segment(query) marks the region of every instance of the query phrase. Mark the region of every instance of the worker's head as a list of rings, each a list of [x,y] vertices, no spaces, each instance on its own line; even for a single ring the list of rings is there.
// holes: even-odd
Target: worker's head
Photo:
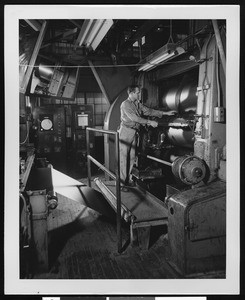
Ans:
[[[130,86],[129,86],[127,91],[130,99],[133,100],[139,100],[140,98],[140,87],[137,85],[132,85]]]

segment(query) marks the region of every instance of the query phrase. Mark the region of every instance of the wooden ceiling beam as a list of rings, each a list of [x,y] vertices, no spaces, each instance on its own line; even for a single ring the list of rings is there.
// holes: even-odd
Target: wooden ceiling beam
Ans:
[[[72,35],[76,34],[77,30],[77,28],[76,28],[69,30],[64,32],[64,33],[58,35],[53,38],[46,41],[45,40],[45,44],[42,45],[41,49],[46,47],[50,45],[51,43],[59,41],[61,39],[63,39],[71,35]]]
[[[47,21],[44,21],[41,28],[38,38],[36,43],[30,60],[26,71],[20,86],[20,93],[24,93],[23,94],[26,92],[27,86],[31,77],[32,72],[35,65],[36,59],[38,55],[46,30],[47,26]]]
[[[31,19],[25,19],[26,23],[32,27],[35,31],[40,31],[42,26],[37,20]]]
[[[82,24],[81,24],[77,21],[70,19],[69,20],[70,22],[78,28],[81,29],[82,28]]]

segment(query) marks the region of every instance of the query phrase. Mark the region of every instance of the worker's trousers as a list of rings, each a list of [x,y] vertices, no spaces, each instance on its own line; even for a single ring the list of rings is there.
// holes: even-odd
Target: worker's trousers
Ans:
[[[122,183],[127,183],[131,180],[130,176],[135,160],[136,137],[136,130],[131,128],[126,127],[122,125],[121,125],[119,129],[119,143],[120,165],[120,178]]]

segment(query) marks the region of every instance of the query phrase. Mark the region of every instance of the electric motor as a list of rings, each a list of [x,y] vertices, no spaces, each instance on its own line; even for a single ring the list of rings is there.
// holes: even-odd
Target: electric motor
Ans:
[[[198,157],[194,156],[183,156],[176,158],[172,164],[172,171],[174,175],[178,178],[184,183],[188,185],[196,184],[202,181],[204,178],[206,174],[206,166],[204,161]]]

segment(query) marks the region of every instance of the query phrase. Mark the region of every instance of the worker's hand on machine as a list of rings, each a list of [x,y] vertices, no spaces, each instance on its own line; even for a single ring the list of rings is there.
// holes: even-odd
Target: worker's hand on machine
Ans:
[[[157,122],[153,120],[148,120],[147,125],[150,126],[154,127],[154,128],[158,126],[158,122]]]
[[[163,110],[162,114],[163,112],[163,116],[172,116],[177,115],[177,112],[175,111],[170,111],[164,112]]]

